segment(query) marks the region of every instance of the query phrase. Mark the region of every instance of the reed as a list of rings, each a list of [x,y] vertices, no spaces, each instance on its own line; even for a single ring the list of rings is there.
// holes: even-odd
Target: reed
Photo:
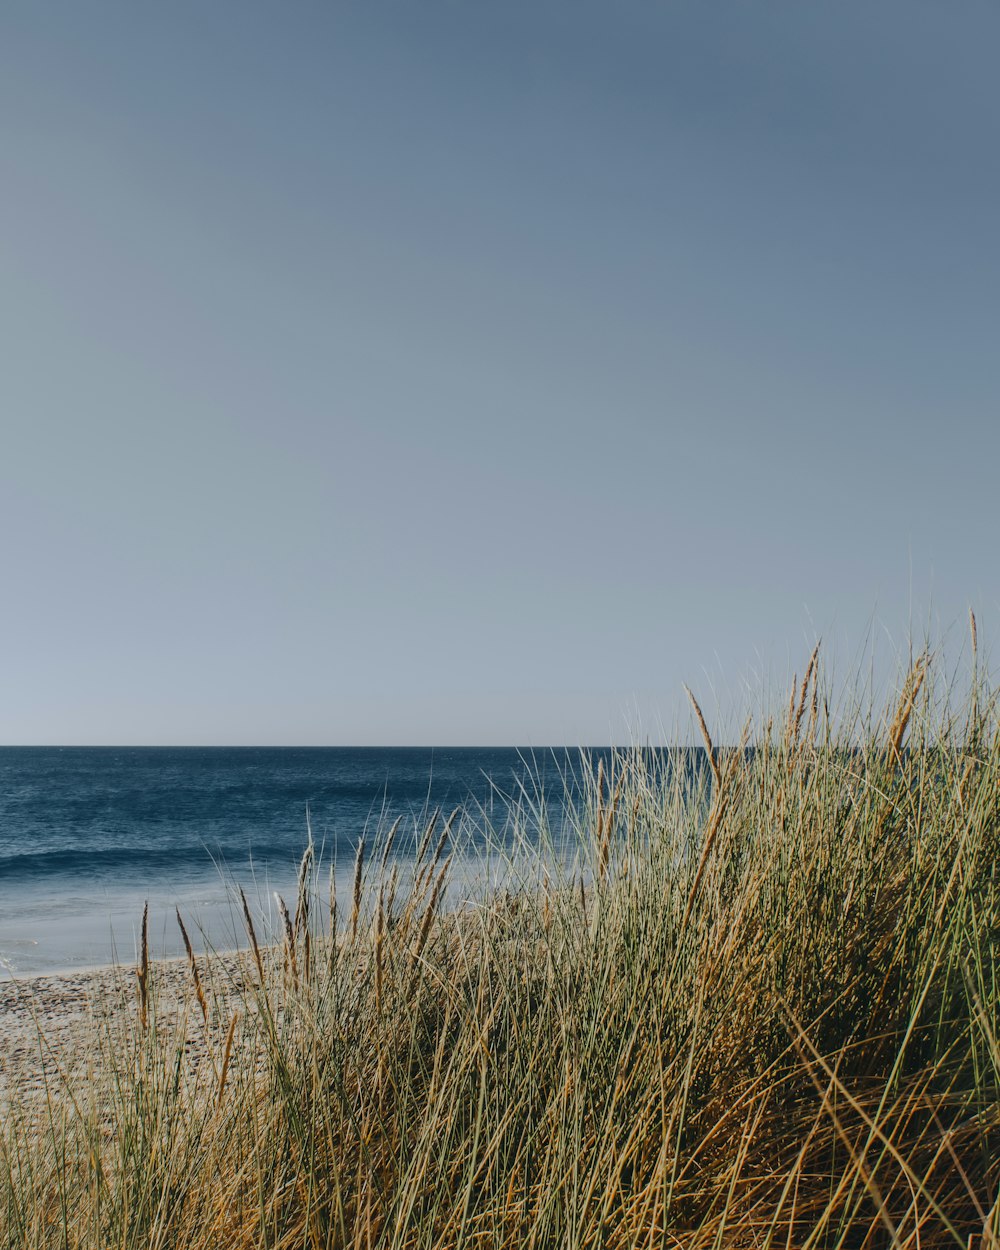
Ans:
[[[596,770],[585,760],[570,787],[568,837],[536,839],[543,807],[514,802],[490,849],[491,876],[459,893],[455,873],[477,822],[462,811],[413,831],[414,860],[389,857],[405,839],[398,825],[359,843],[346,926],[339,934],[332,898],[319,907],[320,867],[307,851],[294,910],[281,903],[278,932],[265,934],[242,897],[248,947],[237,977],[220,956],[189,957],[184,990],[174,1003],[143,939],[134,990],[98,1030],[88,1082],[58,1075],[40,1103],[14,1096],[3,1108],[0,1135],[0,1246],[27,1248],[181,1247],[273,1250],[564,1247],[807,1250],[1000,1248],[1000,730],[972,624],[973,687],[961,697],[938,680],[930,652],[916,658],[883,708],[829,690],[817,649],[793,686],[786,716],[734,738],[713,735],[690,693],[706,755],[627,749]]]
[[[144,1032],[147,1027],[148,1021],[149,991],[149,972],[150,966],[148,940],[148,900],[144,905],[141,926],[141,951],[139,965],[136,972],[140,1019],[141,1026]]]
[[[208,1006],[199,971],[197,961],[189,935],[179,908],[176,908],[176,916],[192,975],[192,980],[197,1001],[202,1014],[204,1024],[208,1025]],[[144,962],[148,962],[148,952],[146,948],[145,933],[145,921],[144,923],[143,957]]]

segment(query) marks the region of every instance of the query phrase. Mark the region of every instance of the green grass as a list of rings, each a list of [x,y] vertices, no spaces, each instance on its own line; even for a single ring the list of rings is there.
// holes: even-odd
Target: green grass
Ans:
[[[368,849],[347,914],[332,917],[309,861],[282,942],[248,946],[246,980],[233,986],[220,960],[202,961],[185,1012],[169,1011],[151,964],[145,1027],[134,1005],[107,1024],[91,1082],[54,1084],[43,1108],[16,1101],[5,1110],[0,1143],[0,1238],[9,1247],[661,1247],[1000,1247],[1000,996],[997,953],[1000,940],[1000,737],[992,694],[978,675],[963,699],[936,683],[934,663],[919,659],[885,709],[841,699],[834,714],[816,662],[779,721],[748,727],[743,749],[708,750],[714,767],[693,774],[639,749],[618,752],[606,774],[589,772],[576,812],[577,851],[568,858],[518,844],[503,881],[456,910],[447,888],[466,839],[464,815],[425,831],[413,871],[389,876],[382,840]]]

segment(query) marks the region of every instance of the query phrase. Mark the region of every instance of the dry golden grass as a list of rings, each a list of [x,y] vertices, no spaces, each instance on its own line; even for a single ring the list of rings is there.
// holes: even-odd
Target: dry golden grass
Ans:
[[[304,862],[294,919],[285,908],[280,942],[261,943],[246,903],[248,981],[227,985],[221,961],[191,962],[191,1010],[167,1013],[144,946],[135,1008],[106,1027],[91,1086],[53,1088],[42,1118],[16,1103],[7,1108],[0,1145],[0,1242],[11,1247],[121,1248],[518,1247],[851,1248],[1000,1247],[1000,968],[1000,738],[993,699],[979,677],[962,708],[935,686],[931,658],[920,656],[881,717],[843,703],[835,725],[815,652],[777,733],[767,724],[740,748],[717,748],[691,695],[708,756],[625,750],[595,772],[583,767],[571,845],[516,843],[506,879],[457,909],[447,888],[466,841],[465,816],[431,822],[411,848],[359,845],[348,919],[335,941],[319,921],[338,912],[315,905],[315,864]],[[525,814],[512,809],[506,846]]]

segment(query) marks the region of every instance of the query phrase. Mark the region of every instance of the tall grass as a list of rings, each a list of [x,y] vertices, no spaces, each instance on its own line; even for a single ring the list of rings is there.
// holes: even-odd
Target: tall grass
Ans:
[[[607,769],[586,767],[572,822],[575,852],[517,845],[505,880],[480,889],[474,906],[456,907],[449,886],[466,839],[463,814],[431,822],[412,845],[361,847],[347,916],[317,899],[317,867],[308,859],[276,940],[257,932],[247,906],[247,957],[239,967],[189,955],[187,1006],[168,1009],[157,963],[141,962],[137,997],[104,1027],[89,1084],[55,1083],[44,1103],[8,1106],[0,1146],[0,1227],[8,1247],[427,1247],[1000,1247],[1000,992],[997,955],[1000,938],[1000,734],[994,700],[978,673],[964,702],[940,687],[928,656],[919,656],[885,709],[841,702],[834,717],[815,654],[780,720],[748,728],[740,746],[716,747],[695,701],[704,766],[638,749],[616,752]]]

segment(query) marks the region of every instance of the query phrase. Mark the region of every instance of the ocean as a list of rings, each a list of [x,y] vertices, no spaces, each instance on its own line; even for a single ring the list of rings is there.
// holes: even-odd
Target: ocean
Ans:
[[[235,884],[244,887],[265,926],[273,919],[274,893],[294,896],[296,870],[311,833],[325,872],[335,863],[339,881],[350,875],[359,838],[403,816],[398,854],[412,849],[413,833],[434,809],[462,807],[475,814],[469,845],[473,851],[486,823],[502,833],[510,797],[545,795],[554,827],[561,818],[565,777],[580,771],[581,753],[564,749],[528,752],[512,748],[277,748],[0,747],[0,978],[70,970],[134,959],[143,906],[149,902],[151,946],[155,955],[172,956],[182,951],[174,910],[178,906],[198,945],[226,949],[242,942],[242,925],[233,904]]]

